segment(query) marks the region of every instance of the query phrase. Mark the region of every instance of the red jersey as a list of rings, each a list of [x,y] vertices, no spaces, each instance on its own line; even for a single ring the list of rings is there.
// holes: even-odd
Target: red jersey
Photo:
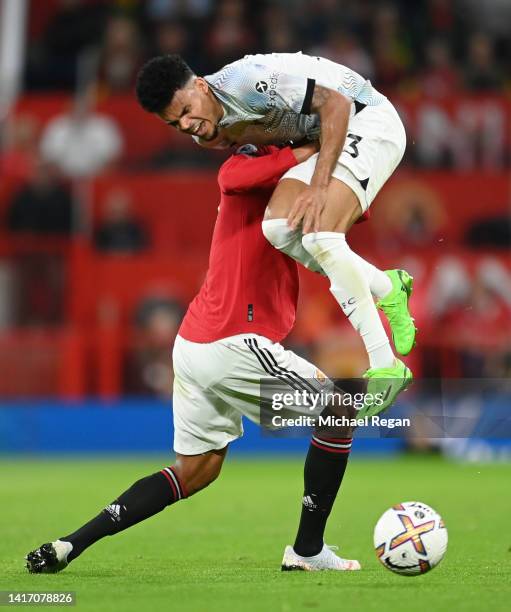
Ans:
[[[254,157],[243,154],[233,155],[221,166],[218,177],[221,194],[220,207],[213,234],[207,276],[198,294],[190,305],[179,330],[179,335],[192,342],[208,343],[230,336],[245,333],[259,334],[277,342],[281,340],[290,332],[295,320],[299,283],[296,262],[273,247],[263,235],[261,225],[265,209],[275,186],[285,171],[297,164],[291,148],[264,147],[266,155]]]

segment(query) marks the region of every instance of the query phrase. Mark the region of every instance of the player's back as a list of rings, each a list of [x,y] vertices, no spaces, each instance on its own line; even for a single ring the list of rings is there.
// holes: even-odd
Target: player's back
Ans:
[[[224,163],[219,173],[221,200],[212,240],[207,276],[198,295],[191,303],[178,334],[190,341],[203,343],[211,342],[230,336],[245,333],[259,334],[278,342],[288,334],[294,323],[298,293],[298,277],[297,264],[272,246],[262,234],[261,224],[266,206],[277,181],[285,171],[297,163],[290,148],[280,149],[268,147],[269,154],[259,157],[253,157],[243,154],[233,156]]]
[[[358,73],[346,66],[318,56],[312,56],[298,52],[296,53],[278,53],[246,55],[239,63],[239,69],[243,71],[243,64],[253,64],[267,67],[279,73],[314,79],[318,84],[338,91],[350,98],[367,105],[377,105],[387,99],[373,87],[371,82]]]

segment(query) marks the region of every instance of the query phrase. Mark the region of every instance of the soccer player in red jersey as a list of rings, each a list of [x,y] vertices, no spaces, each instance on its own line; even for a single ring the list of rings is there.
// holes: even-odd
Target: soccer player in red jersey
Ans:
[[[41,546],[27,555],[27,569],[33,573],[60,571],[92,544],[107,535],[113,535],[161,511],[166,507],[203,489],[218,477],[230,442],[243,435],[242,415],[258,422],[260,417],[261,378],[269,379],[292,390],[318,393],[327,378],[312,364],[278,344],[294,325],[299,286],[296,262],[272,247],[262,234],[261,224],[267,203],[277,182],[286,171],[316,153],[315,144],[308,144],[294,149],[246,145],[224,163],[219,172],[221,199],[211,247],[208,273],[199,293],[189,306],[174,345],[173,358],[175,376],[173,398],[175,463],[136,482],[91,520],[73,533]],[[314,433],[305,463],[302,513],[295,544],[285,548],[282,570],[360,570],[358,561],[339,558],[323,541],[324,529],[346,469],[352,438],[326,438]]]

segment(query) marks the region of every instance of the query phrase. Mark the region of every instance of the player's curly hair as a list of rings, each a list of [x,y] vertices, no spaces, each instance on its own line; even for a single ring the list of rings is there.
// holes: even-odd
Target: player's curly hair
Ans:
[[[184,87],[194,73],[185,61],[179,55],[174,54],[156,57],[148,61],[139,71],[136,83],[136,96],[143,109],[151,113],[158,113],[163,111],[171,102],[176,91]]]

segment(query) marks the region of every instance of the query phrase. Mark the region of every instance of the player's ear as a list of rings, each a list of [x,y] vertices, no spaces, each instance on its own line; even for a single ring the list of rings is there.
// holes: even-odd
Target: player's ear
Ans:
[[[195,82],[194,80],[194,85],[198,90],[201,93],[205,94],[207,93],[209,89],[209,85],[205,79],[201,77],[196,77]]]

